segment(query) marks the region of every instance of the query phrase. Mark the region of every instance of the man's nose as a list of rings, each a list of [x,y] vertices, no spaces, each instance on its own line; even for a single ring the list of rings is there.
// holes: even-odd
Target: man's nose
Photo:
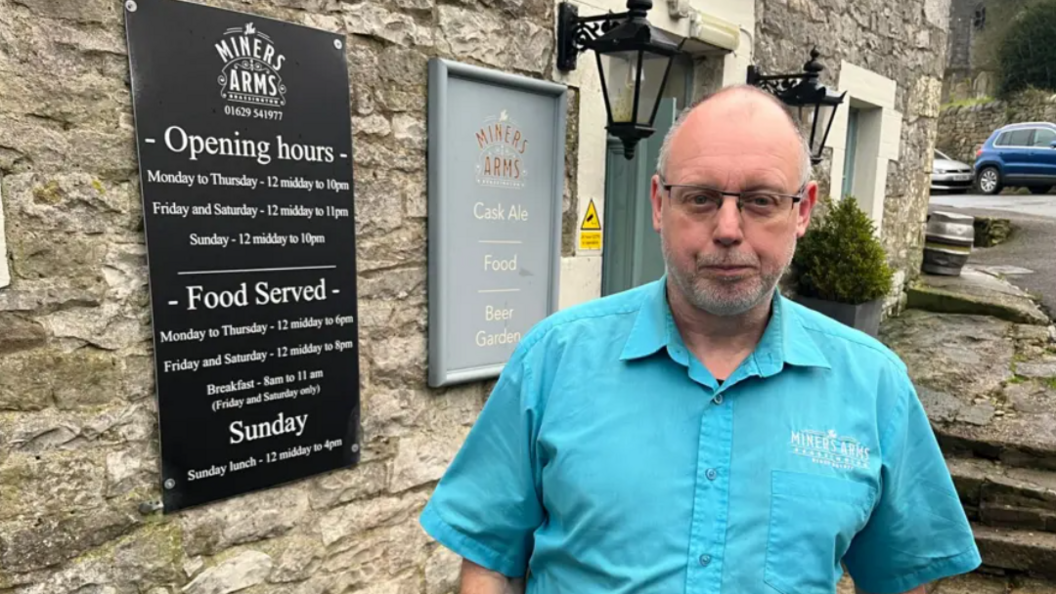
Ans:
[[[742,218],[735,199],[727,199],[715,215],[715,226],[713,234],[713,240],[725,246],[735,245],[740,243],[743,239]]]

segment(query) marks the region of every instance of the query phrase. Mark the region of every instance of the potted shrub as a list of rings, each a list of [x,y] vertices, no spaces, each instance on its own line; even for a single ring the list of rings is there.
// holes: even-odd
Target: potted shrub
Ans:
[[[892,284],[892,270],[887,264],[885,251],[876,236],[874,223],[858,205],[856,199],[849,197],[828,206],[828,211],[819,225],[810,228],[798,244],[793,260],[797,302],[847,325],[876,337],[878,332],[884,297],[890,292]]]

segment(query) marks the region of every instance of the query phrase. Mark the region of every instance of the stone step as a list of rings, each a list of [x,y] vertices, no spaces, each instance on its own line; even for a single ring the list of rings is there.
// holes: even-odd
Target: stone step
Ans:
[[[882,338],[904,361],[942,447],[948,453],[998,460],[1008,465],[1056,470],[1056,345],[1047,327],[1012,323],[987,316],[940,314],[909,310],[884,324]]]
[[[979,550],[986,568],[1022,573],[1035,577],[1052,580],[1056,578],[1056,534],[1046,532],[988,526],[973,522],[972,527]]]
[[[947,458],[947,464],[962,502],[970,519],[984,525],[1050,532],[1056,532],[1056,472],[1007,466],[999,462],[974,458],[959,458]]]
[[[950,455],[998,460],[1007,466],[1041,469],[1056,471],[1056,379],[1017,376],[1006,381],[995,394],[975,398],[970,401],[922,385],[918,390],[943,451]],[[1052,368],[1044,368],[1044,373],[1056,373],[1056,362],[1052,362]],[[1025,364],[1021,364],[1027,374],[1034,372]]]
[[[1023,576],[993,575],[980,572],[974,572],[941,580],[929,585],[927,589],[927,594],[1051,594],[1056,592],[1056,582]]]

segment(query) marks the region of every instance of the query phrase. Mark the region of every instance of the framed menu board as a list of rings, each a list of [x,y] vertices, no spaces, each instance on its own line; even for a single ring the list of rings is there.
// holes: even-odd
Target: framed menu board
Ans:
[[[566,109],[566,86],[459,63],[436,58],[429,65],[429,384],[434,387],[498,376],[519,342],[532,326],[556,310],[559,291],[562,193],[564,184]]]
[[[163,508],[166,513],[354,464],[359,460],[359,363],[351,125],[344,37],[334,33],[176,0],[128,0],[125,7],[148,260],[161,446]]]

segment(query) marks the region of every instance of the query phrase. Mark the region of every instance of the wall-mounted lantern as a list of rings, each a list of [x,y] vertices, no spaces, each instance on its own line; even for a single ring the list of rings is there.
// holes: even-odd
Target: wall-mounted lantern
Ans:
[[[575,69],[579,51],[594,50],[597,59],[608,118],[607,131],[623,141],[625,158],[633,158],[637,142],[654,134],[653,123],[673,58],[682,47],[647,21],[646,14],[652,7],[652,0],[627,0],[628,12],[579,18],[577,7],[565,1],[558,6],[557,67],[564,72]]]
[[[822,160],[822,152],[838,107],[842,103],[846,93],[835,93],[818,83],[819,74],[825,67],[818,61],[819,53],[815,47],[810,53],[811,59],[804,65],[802,73],[778,75],[761,75],[754,66],[748,66],[747,83],[763,89],[773,94],[789,106],[799,108],[799,121],[808,123],[811,127],[809,144],[812,163],[816,165]]]

